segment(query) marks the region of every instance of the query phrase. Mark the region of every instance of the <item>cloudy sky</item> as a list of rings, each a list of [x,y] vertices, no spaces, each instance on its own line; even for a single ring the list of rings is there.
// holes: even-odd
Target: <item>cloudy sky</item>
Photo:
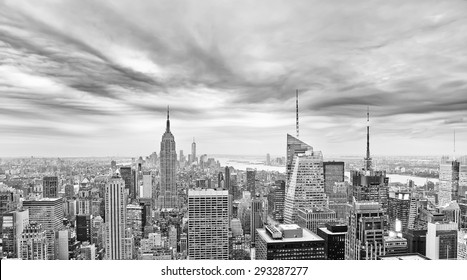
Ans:
[[[295,88],[300,90],[300,138],[327,155],[365,155],[366,107],[370,106],[372,118],[372,153],[376,155],[431,155],[452,154],[454,129],[456,133],[458,155],[467,153],[467,1],[446,0],[394,1],[222,1],[101,1],[38,1],[0,0],[0,156],[138,156],[160,151],[160,141],[164,130],[167,104],[171,109],[171,127],[177,143],[177,150],[189,150],[192,137],[196,138],[199,152],[211,154],[285,155],[286,132],[295,135]]]

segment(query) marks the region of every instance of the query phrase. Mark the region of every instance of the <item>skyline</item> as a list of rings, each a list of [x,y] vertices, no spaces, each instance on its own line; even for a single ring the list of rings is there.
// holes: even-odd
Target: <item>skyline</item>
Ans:
[[[456,156],[467,155],[467,1],[393,1],[383,4],[372,1],[333,1],[326,3],[319,1],[263,1],[230,3],[219,1],[196,3],[181,1],[134,2],[44,1],[39,4],[0,0],[0,157],[31,156],[62,157],[145,156],[160,149],[160,141],[165,129],[166,107],[170,106],[171,129],[179,150],[189,153],[192,137],[196,138],[197,148],[202,154],[285,155],[286,133],[295,136],[295,89],[299,89],[300,139],[325,155],[366,155],[366,107],[370,106],[371,122],[370,135],[371,155],[453,155],[453,132],[456,130]]]

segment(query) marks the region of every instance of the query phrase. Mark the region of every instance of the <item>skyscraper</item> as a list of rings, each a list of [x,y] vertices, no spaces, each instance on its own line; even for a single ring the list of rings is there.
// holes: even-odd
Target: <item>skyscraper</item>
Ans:
[[[313,151],[313,148],[309,145],[294,137],[289,134],[287,134],[287,146],[286,153],[287,157],[286,168],[286,179],[287,189],[288,187],[289,181],[292,174],[294,157],[299,154],[303,154],[308,151]]]
[[[367,112],[367,129],[366,156],[364,159],[364,166],[363,170],[357,170],[351,171],[350,177],[351,181],[351,199],[354,198],[357,202],[366,201],[374,201],[380,203],[383,209],[387,213],[388,208],[389,190],[389,179],[386,175],[386,171],[374,171],[372,165],[372,159],[370,155],[369,125],[369,112]]]
[[[403,232],[409,228],[409,223],[411,200],[411,194],[407,192],[395,192],[390,194],[388,204],[388,210],[390,230],[397,231]],[[396,221],[400,221],[401,228],[397,228],[396,226],[398,222]]]
[[[337,162],[334,161],[330,162],[323,162],[324,176],[324,186],[325,192],[329,200],[329,208],[336,212],[336,218],[342,222],[346,221],[350,207],[348,203],[348,182],[344,182],[344,162]]]
[[[76,233],[77,241],[84,242],[92,242],[92,233],[91,216],[89,215],[77,215],[76,218]]]
[[[304,208],[299,208],[297,212],[297,224],[303,228],[306,228],[312,231],[312,232],[317,233],[318,228],[323,227],[328,223],[336,222],[336,213],[328,208],[324,207],[306,207]]]
[[[433,260],[446,259],[457,259],[458,226],[457,223],[451,222],[428,222],[428,229],[426,237],[426,257],[427,257]]]
[[[333,223],[329,223],[322,227],[318,228],[317,233],[320,237],[324,239],[325,243],[325,258],[328,260],[345,260],[345,242],[347,234],[348,227],[344,224]]]
[[[228,199],[228,191],[224,190],[204,189],[188,190],[188,255],[189,259],[209,259],[207,260],[220,259],[227,260],[229,256],[229,222]]]
[[[444,206],[448,204],[454,200],[458,200],[459,180],[459,173],[460,165],[458,161],[454,160],[449,160],[449,157],[442,157],[439,167],[439,183],[438,202],[439,206]]]
[[[331,195],[334,193],[333,190],[335,183],[342,182],[344,182],[344,162],[336,162],[332,161],[334,162],[323,162],[324,176],[324,184],[325,192],[331,200]]]
[[[29,210],[29,219],[30,223],[42,224],[41,230],[46,230],[47,241],[48,243],[47,250],[47,259],[55,260],[55,253],[54,249],[55,239],[55,232],[63,228],[64,209],[63,208],[63,198],[43,198],[36,200],[27,200],[23,201],[23,208]]]
[[[126,204],[127,198],[125,190],[125,182],[121,177],[114,176],[105,184],[105,212],[106,234],[106,259],[115,260],[123,260],[125,255],[123,241],[125,237],[126,215]]]
[[[286,192],[284,208],[284,222],[287,224],[297,223],[297,212],[299,208],[312,207],[326,207],[328,206],[326,194],[324,192],[323,160],[322,153],[318,151],[313,152],[309,151],[305,154],[299,154],[295,156],[292,175],[290,179],[288,188]]]
[[[263,227],[263,223],[265,222],[262,218],[263,206],[263,202],[258,198],[254,198],[251,203],[251,213],[250,224],[251,228],[250,232],[252,233],[251,236],[251,247],[255,247],[256,235],[256,229],[261,228]]]
[[[314,260],[325,259],[324,246],[324,239],[307,229],[302,228],[295,224],[281,224],[277,226],[268,225],[263,229],[256,229],[256,233],[258,238],[257,242],[255,259],[260,260]]]
[[[58,179],[56,176],[52,176],[50,177],[44,177],[43,180],[43,197],[46,198],[54,198],[58,197]]]
[[[119,168],[121,178],[124,180],[125,188],[125,189],[130,197],[133,197],[135,191],[134,190],[135,181],[134,183],[134,177],[132,174],[132,170],[130,166],[123,166]]]
[[[178,195],[176,181],[176,146],[173,134],[171,133],[170,129],[169,110],[167,110],[166,130],[162,137],[161,145],[160,158],[160,169],[161,175],[160,192],[157,205],[159,209],[169,209],[178,208]]]
[[[346,260],[376,260],[378,256],[384,255],[384,237],[387,232],[387,216],[381,205],[377,202],[358,202],[354,200],[350,215],[350,221],[346,243]]]
[[[196,145],[195,138],[193,138],[193,140],[191,148],[191,162],[197,162],[196,151]]]
[[[232,188],[231,190],[230,173],[230,169],[227,165],[225,168],[224,177],[224,189],[225,189],[229,191],[229,195],[233,195],[231,196],[234,197],[234,193]]]
[[[153,186],[153,178],[151,173],[147,171],[144,171],[142,177],[143,175],[143,181],[142,190],[140,193],[140,198],[147,198],[151,199],[152,198]]]
[[[247,190],[251,193],[251,197],[253,197],[254,199],[256,192],[256,182],[255,184],[256,176],[256,170],[251,168],[247,168],[246,170],[247,182]]]
[[[4,256],[10,258],[14,258],[18,257],[18,239],[20,238],[24,228],[29,224],[29,210],[17,210],[13,211],[3,214],[2,232],[3,252]]]
[[[48,260],[48,253],[50,250],[49,246],[52,246],[52,250],[54,250],[53,245],[50,244],[46,235],[46,230],[39,224],[33,222],[26,226],[18,239],[18,257],[24,260]]]
[[[268,206],[272,215],[274,220],[280,223],[283,223],[284,219],[284,213],[285,191],[285,181],[283,180],[279,180],[275,182],[275,186],[274,188],[270,190],[270,192],[268,196],[270,202],[269,202]]]

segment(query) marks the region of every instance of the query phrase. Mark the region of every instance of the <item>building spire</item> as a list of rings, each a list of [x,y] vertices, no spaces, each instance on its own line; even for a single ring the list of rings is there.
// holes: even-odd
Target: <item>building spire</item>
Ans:
[[[372,160],[370,156],[370,144],[369,129],[370,125],[369,120],[369,105],[367,108],[367,139],[366,156],[364,160],[365,162],[365,170],[369,171],[370,170],[372,169]]]
[[[299,119],[298,102],[298,88],[296,91],[296,130],[297,138],[299,138]]]
[[[170,132],[170,127],[169,112],[169,106],[167,106],[167,117],[166,128],[166,132]]]

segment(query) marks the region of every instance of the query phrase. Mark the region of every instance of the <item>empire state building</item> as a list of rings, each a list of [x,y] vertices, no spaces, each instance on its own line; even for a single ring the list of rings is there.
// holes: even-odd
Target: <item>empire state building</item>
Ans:
[[[178,208],[178,195],[176,181],[176,159],[177,157],[174,137],[170,130],[169,109],[168,107],[167,111],[167,115],[166,130],[162,137],[160,155],[160,163],[161,179],[160,192],[157,201],[157,205],[159,209],[169,209]]]

